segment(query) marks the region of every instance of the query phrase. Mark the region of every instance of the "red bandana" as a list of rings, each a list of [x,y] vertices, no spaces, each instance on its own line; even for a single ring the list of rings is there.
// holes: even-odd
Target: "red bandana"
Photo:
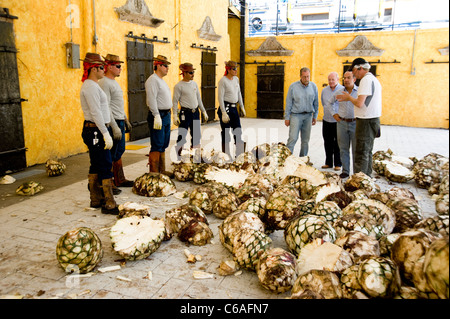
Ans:
[[[80,81],[84,82],[88,77],[88,72],[90,68],[101,66],[97,63],[95,63],[83,62],[84,74],[83,72],[82,80]]]
[[[229,66],[225,66],[226,72],[225,70],[224,76],[226,76],[229,70],[233,69],[234,67]]]

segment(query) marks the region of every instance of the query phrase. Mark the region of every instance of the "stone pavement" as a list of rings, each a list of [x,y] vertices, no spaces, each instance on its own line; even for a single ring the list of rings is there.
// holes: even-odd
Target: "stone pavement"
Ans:
[[[290,296],[290,292],[276,295],[262,288],[255,272],[244,270],[240,275],[220,276],[216,269],[222,261],[232,259],[232,255],[220,244],[218,226],[223,221],[212,215],[206,215],[214,235],[213,242],[204,246],[187,246],[176,237],[164,242],[158,250],[145,260],[123,262],[120,256],[113,251],[108,232],[117,220],[115,216],[103,215],[100,210],[89,208],[89,194],[87,189],[87,166],[85,172],[81,171],[86,177],[78,181],[47,192],[43,192],[23,201],[19,201],[19,194],[17,203],[0,209],[0,297],[104,299],[160,298],[183,299],[187,298],[216,299],[283,299]],[[56,260],[55,251],[57,241],[67,231],[82,226],[88,226],[97,233],[103,243],[104,255],[102,261],[90,276],[79,276],[67,275]],[[382,136],[375,141],[374,151],[391,149],[396,155],[421,157],[433,152],[449,157],[449,130],[415,128],[392,126],[382,126]],[[243,119],[244,136],[248,143],[248,149],[264,142],[286,142],[288,131],[282,120]],[[130,188],[122,188],[122,193],[115,198],[119,204],[131,201],[151,206],[152,217],[163,218],[166,210],[187,203],[188,199],[179,199],[173,195],[163,198],[148,198],[133,194]],[[148,171],[146,154],[149,150],[149,138],[128,143],[135,146],[133,150],[127,150],[124,156],[124,163],[130,154],[143,156],[141,160],[126,166],[124,170],[128,179],[134,179]],[[324,163],[324,151],[321,129],[322,123],[318,122],[312,129],[309,156],[315,167],[320,168]],[[434,204],[426,190],[417,188],[413,180],[400,186],[410,189],[416,196],[426,217],[436,214]],[[220,149],[219,123],[202,125],[204,148]],[[276,231],[270,235],[274,246],[286,248],[282,231]],[[175,181],[177,192],[190,191],[198,185],[190,182]],[[192,264],[186,262],[184,248],[202,256],[202,260]],[[193,270],[200,270],[214,274],[212,279],[193,279]],[[388,183],[384,177],[376,177],[376,183],[385,191],[397,183]],[[120,265],[120,270],[102,273],[97,271],[98,267],[105,267]],[[171,156],[175,155],[173,148],[178,130],[172,131]],[[33,179],[30,175],[27,180],[15,181],[16,188],[23,182]],[[299,154],[299,140],[293,154]],[[150,271],[153,278],[147,278]]]

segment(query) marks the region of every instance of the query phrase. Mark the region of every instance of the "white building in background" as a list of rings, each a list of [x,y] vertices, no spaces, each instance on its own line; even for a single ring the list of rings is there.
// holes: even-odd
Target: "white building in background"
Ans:
[[[249,31],[249,36],[260,36],[278,34],[316,33],[331,32],[339,32],[365,30],[383,30],[440,27],[448,27],[449,19],[449,5],[448,0],[431,0],[427,1],[419,0],[272,0],[266,1],[250,0],[245,2],[248,9]],[[239,0],[233,0],[237,5],[239,5]]]

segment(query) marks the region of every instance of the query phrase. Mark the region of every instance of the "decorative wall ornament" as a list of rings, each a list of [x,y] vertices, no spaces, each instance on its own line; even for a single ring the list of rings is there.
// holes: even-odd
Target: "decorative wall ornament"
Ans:
[[[441,54],[441,55],[446,56],[444,55],[449,55],[449,46],[446,47],[441,49],[438,49]]]
[[[250,50],[246,52],[250,56],[290,56],[295,52],[292,50],[288,50],[281,45],[276,39],[276,37],[272,36],[270,36],[266,38],[266,39],[260,46],[257,50]]]
[[[354,40],[348,44],[346,48],[336,51],[339,56],[381,56],[385,50],[379,48],[375,46],[368,40],[366,36],[362,35],[359,35],[354,38]]]
[[[127,0],[126,4],[118,8],[114,8],[114,11],[118,13],[119,17],[119,20],[130,22],[136,24],[153,27],[155,28],[160,26],[164,21],[163,19],[155,18],[151,13],[147,5],[144,0]]]
[[[197,30],[197,33],[200,38],[213,41],[218,41],[220,40],[222,36],[215,33],[212,23],[211,18],[207,15],[200,29]]]

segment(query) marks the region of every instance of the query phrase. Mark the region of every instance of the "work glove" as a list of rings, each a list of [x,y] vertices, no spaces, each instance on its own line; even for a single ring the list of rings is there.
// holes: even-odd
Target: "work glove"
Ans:
[[[223,112],[222,115],[222,120],[224,123],[228,123],[230,120],[229,116],[228,115],[226,112]]]
[[[203,111],[202,114],[204,122],[207,122],[208,120],[208,116],[206,111]]]
[[[132,129],[132,125],[126,117],[125,120],[125,124],[126,132],[131,132]]]
[[[243,106],[240,108],[241,112],[241,117],[245,117],[246,116],[246,112],[244,107]]]
[[[103,135],[103,136],[105,143],[105,149],[106,149],[110,150],[113,146],[113,140],[110,134],[108,133],[110,132],[105,132]]]
[[[155,116],[154,121],[153,129],[157,130],[161,130],[162,128],[162,120],[160,115],[158,114],[159,115]]]
[[[176,115],[174,115],[174,125],[179,126],[180,122],[180,120],[178,114]]]
[[[114,140],[121,140],[122,136],[122,132],[118,125],[113,125],[111,126]]]

